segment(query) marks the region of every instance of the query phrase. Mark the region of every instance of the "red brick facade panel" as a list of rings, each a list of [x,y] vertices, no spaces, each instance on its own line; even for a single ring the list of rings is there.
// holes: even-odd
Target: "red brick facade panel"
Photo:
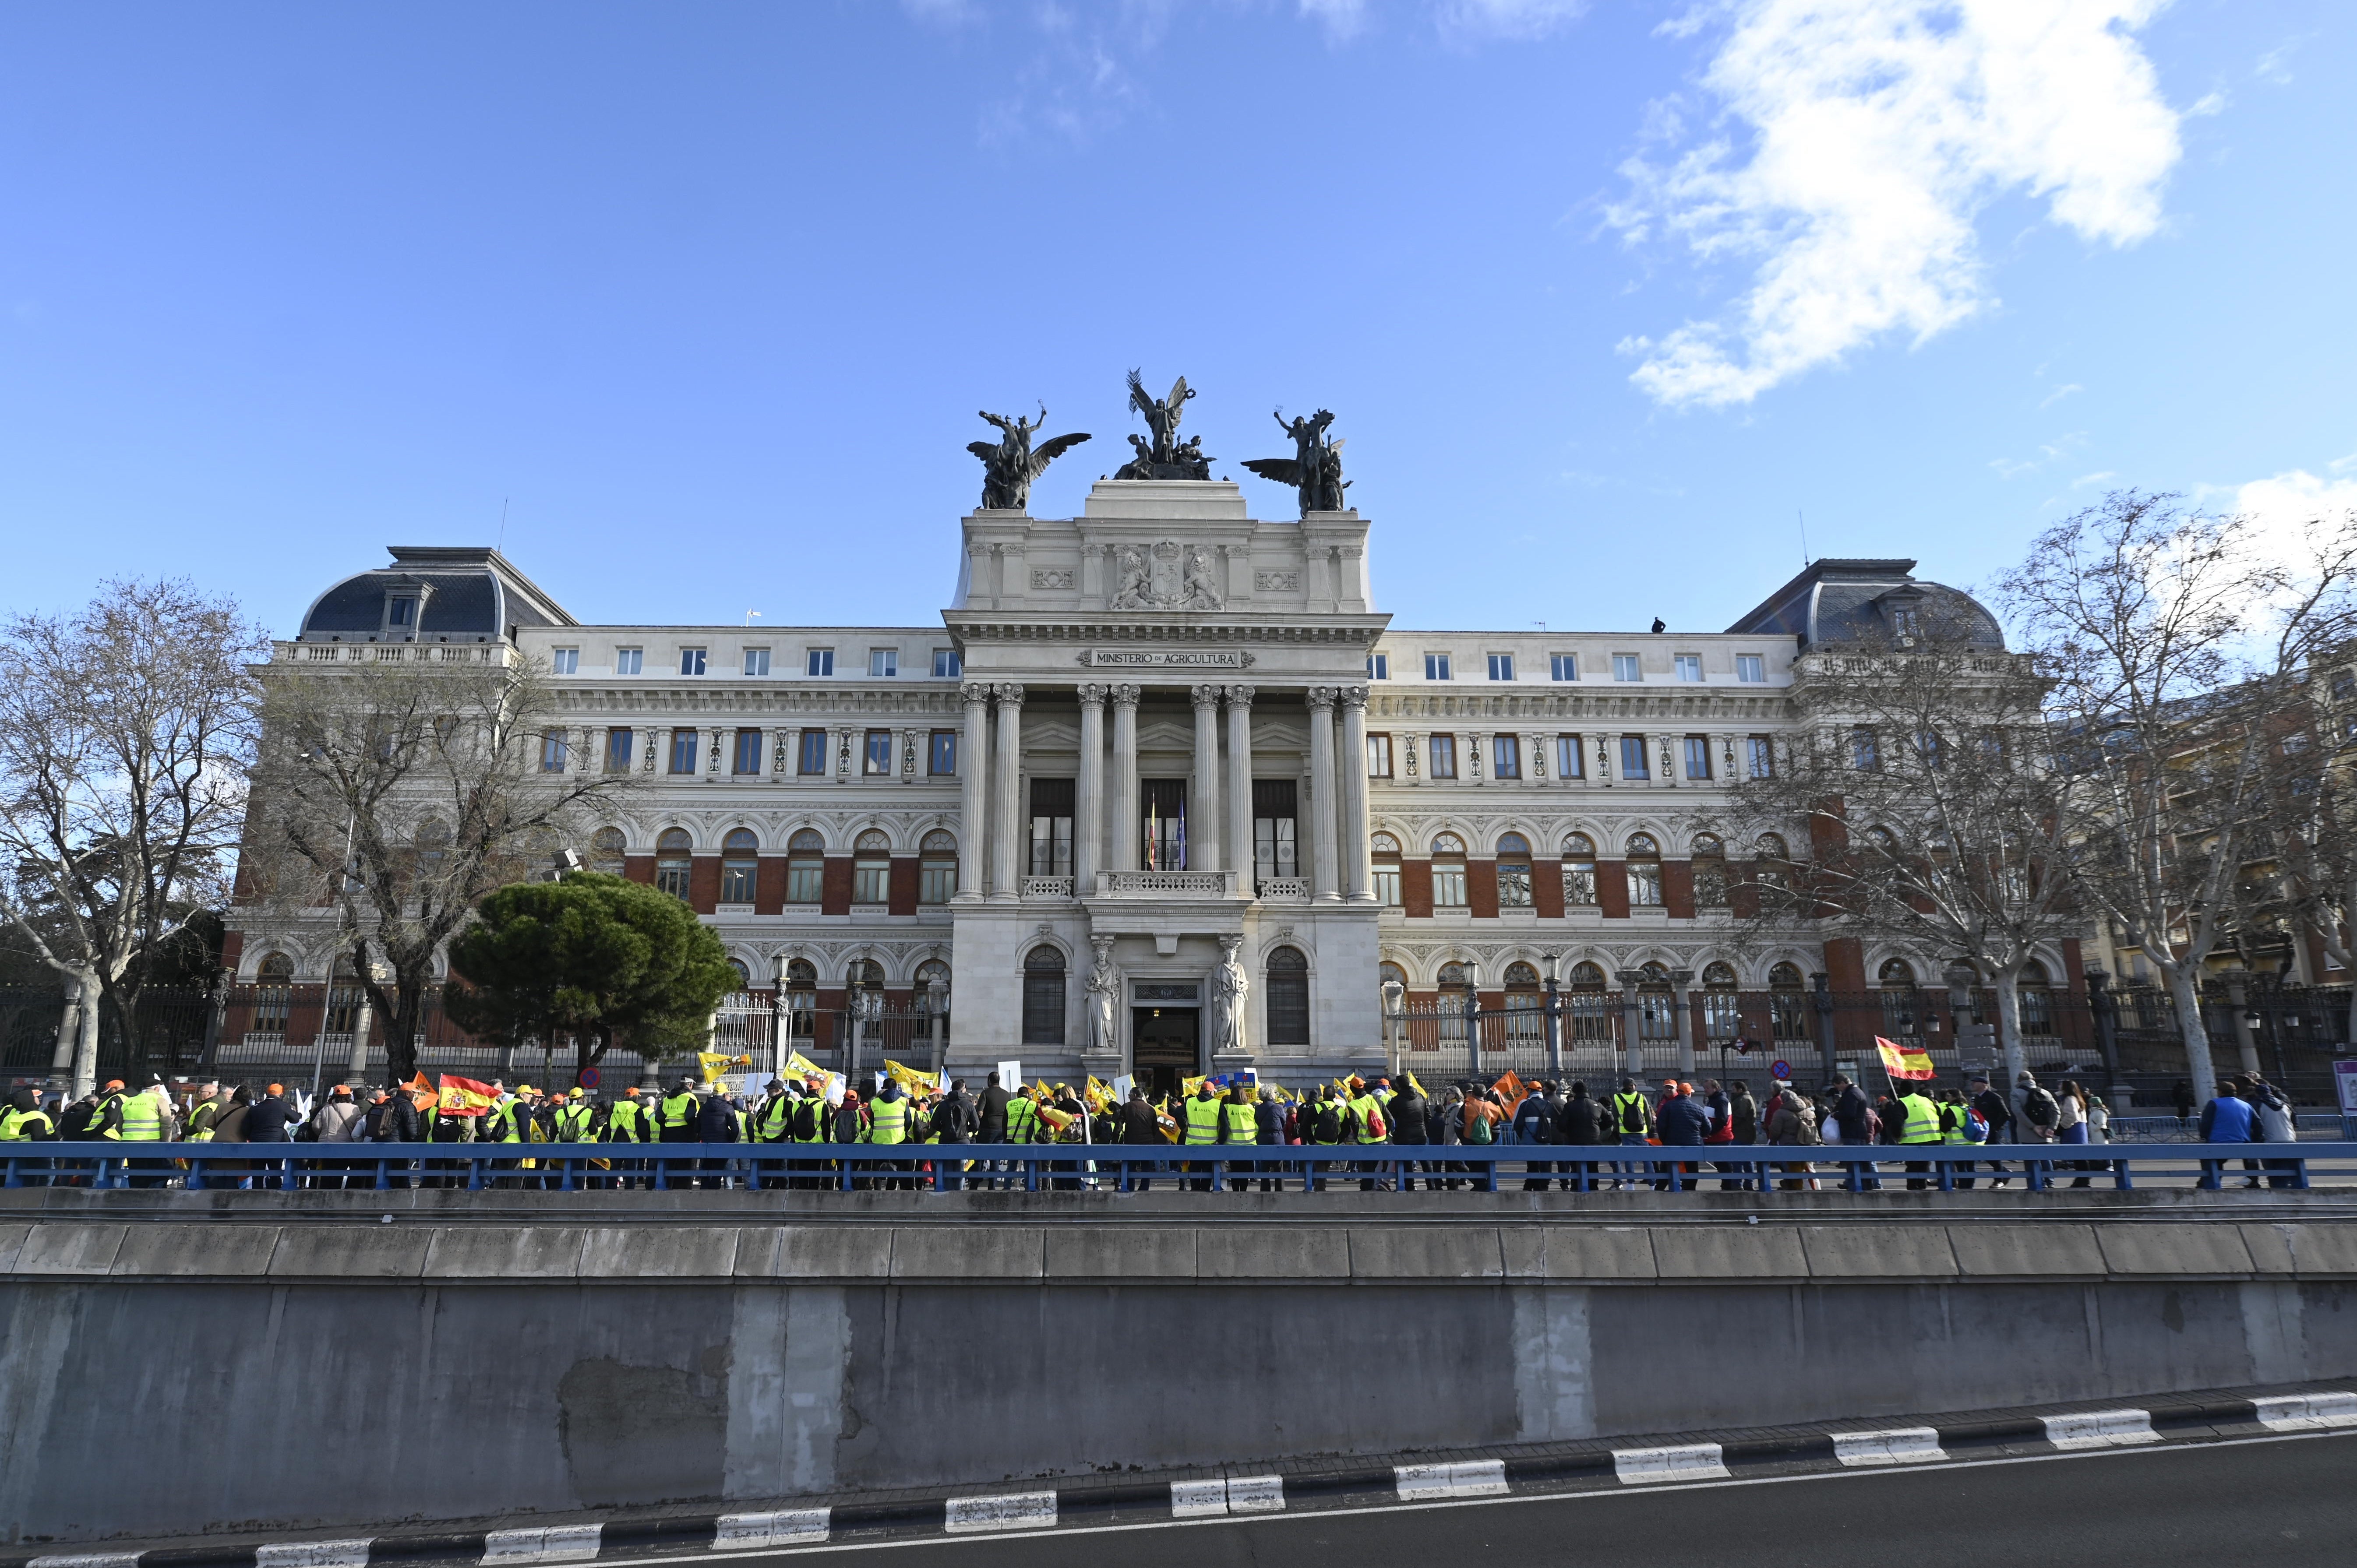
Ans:
[[[920,889],[920,861],[914,856],[896,856],[891,859],[888,879],[888,913],[895,916],[913,915],[917,912]]]
[[[854,863],[851,857],[829,855],[823,861],[822,893],[822,913],[830,915],[849,914],[854,883]]]
[[[1532,868],[1534,908],[1539,917],[1548,918],[1560,918],[1565,913],[1560,860],[1534,860]]]
[[[1673,918],[1690,919],[1695,917],[1693,863],[1689,860],[1665,860],[1661,866],[1663,904],[1668,915]]]
[[[1629,896],[1625,863],[1619,860],[1599,860],[1597,864],[1598,905],[1604,917],[1609,918],[1628,918],[1630,911]]]
[[[1469,913],[1475,918],[1495,918],[1499,913],[1496,864],[1495,860],[1468,860],[1466,866],[1467,897]]]
[[[1409,918],[1428,918],[1433,914],[1431,865],[1428,860],[1404,860],[1401,864],[1401,897],[1404,915]]]
[[[774,915],[782,913],[787,883],[787,861],[783,856],[759,856],[757,862],[755,907],[757,914]]]
[[[699,913],[713,913],[716,908],[721,878],[721,863],[717,856],[696,855],[692,858],[689,883],[689,901],[691,908]]]

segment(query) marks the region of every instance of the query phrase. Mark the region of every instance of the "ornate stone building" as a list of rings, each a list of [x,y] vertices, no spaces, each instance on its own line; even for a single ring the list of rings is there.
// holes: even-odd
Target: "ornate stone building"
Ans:
[[[949,998],[949,1061],[963,1069],[1017,1056],[1029,1071],[1169,1074],[1250,1062],[1286,1080],[1383,1059],[1387,982],[1409,1009],[1473,989],[1496,1008],[1553,971],[1580,1009],[1684,1059],[1741,1023],[1736,996],[1937,982],[1936,957],[1794,930],[1783,943],[1737,945],[1728,857],[1773,856],[1775,844],[1728,844],[1707,828],[1730,779],[1774,764],[1780,738],[1809,719],[1794,703],[1796,665],[1865,631],[1899,635],[1929,596],[1996,625],[1955,591],[1913,578],[1910,561],[1818,561],[1722,633],[1406,630],[1373,607],[1367,521],[1351,510],[1257,521],[1235,483],[1193,479],[1099,480],[1076,519],[980,510],[963,519],[959,589],[936,625],[897,628],[581,626],[494,551],[411,548],[324,594],[279,659],[518,658],[544,661],[568,696],[567,723],[546,744],[548,767],[630,769],[651,786],[580,851],[591,865],[673,889],[716,927],[754,988],[782,982],[824,1046],[828,1017],[863,993],[903,1008]],[[327,952],[277,935],[234,948],[241,973],[322,973]],[[2050,968],[2070,985],[2077,954],[2057,950]]]

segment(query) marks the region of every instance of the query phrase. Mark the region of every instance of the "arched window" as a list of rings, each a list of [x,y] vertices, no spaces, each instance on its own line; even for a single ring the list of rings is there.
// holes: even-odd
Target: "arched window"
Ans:
[[[1656,1042],[1676,1039],[1675,999],[1668,969],[1658,961],[1648,961],[1641,967],[1637,992],[1641,1039]]]
[[[1395,983],[1402,988],[1403,999],[1409,981],[1405,972],[1398,963],[1385,961],[1379,964],[1379,987]]]
[[[1727,903],[1728,877],[1724,857],[1724,843],[1717,834],[1703,832],[1695,835],[1693,842],[1693,872],[1695,905],[1701,908],[1725,908]]]
[[[823,838],[816,830],[803,829],[793,833],[789,840],[788,852],[786,902],[791,904],[816,905],[823,901]]]
[[[1022,1042],[1027,1045],[1062,1045],[1064,1041],[1067,983],[1065,961],[1061,951],[1044,942],[1031,950],[1025,961],[1023,997]]]
[[[1463,990],[1471,985],[1472,972],[1470,968],[1463,962],[1452,961],[1443,964],[1438,972],[1437,983],[1441,988]]]
[[[1571,974],[1571,985],[1576,990],[1600,992],[1606,990],[1606,976],[1601,968],[1594,962],[1583,961],[1574,966]]]
[[[1379,904],[1396,908],[1401,906],[1401,843],[1390,832],[1377,832],[1371,836],[1371,847],[1373,859],[1374,892]]]
[[[1757,843],[1758,853],[1762,859],[1783,860],[1789,859],[1789,852],[1784,839],[1780,835],[1770,832],[1760,835]]]
[[[1506,1038],[1514,1045],[1524,1046],[1543,1040],[1544,1032],[1544,1012],[1539,995],[1539,976],[1535,968],[1527,962],[1518,961],[1508,963],[1501,977],[1505,996],[1504,1024]]]
[[[1283,946],[1271,950],[1266,961],[1266,1039],[1269,1046],[1305,1047],[1310,1044],[1309,993],[1307,961],[1297,948]]]
[[[2018,985],[2021,1033],[2025,1036],[2053,1036],[2055,1011],[2049,972],[2041,962],[2033,959],[2024,964]]]
[[[1598,904],[1597,873],[1594,842],[1584,832],[1571,832],[1563,841],[1562,872],[1564,886],[1564,900],[1566,907],[1594,907]]]
[[[1806,983],[1799,968],[1787,961],[1773,965],[1770,971],[1770,1009],[1775,1037],[1780,1041],[1807,1041],[1811,1036],[1809,999],[1806,993]]]
[[[812,1037],[815,1032],[816,991],[818,976],[815,965],[807,959],[789,960],[786,977],[787,1004],[791,1018],[791,1033],[798,1037]]]
[[[920,849],[920,904],[945,905],[954,897],[958,890],[957,844],[954,835],[945,831],[937,830],[924,834]]]
[[[933,1005],[931,987],[937,981],[942,988],[941,1004],[945,1017],[949,1002],[948,989],[951,980],[951,971],[948,964],[939,960],[927,960],[918,965],[914,976],[914,1002],[919,1010],[930,1013]]]
[[[1714,1045],[1740,1038],[1742,1031],[1738,977],[1731,966],[1723,961],[1713,961],[1702,970],[1702,1010],[1706,1040]]]
[[[1904,960],[1894,958],[1885,961],[1878,970],[1878,983],[1885,988],[1912,989],[1916,983],[1916,978],[1911,968]]]
[[[448,825],[437,818],[429,817],[418,825],[414,835],[416,875],[422,880],[431,880],[439,876],[446,867],[452,837]]]
[[[253,1012],[251,1028],[255,1034],[283,1036],[286,1029],[291,1005],[295,965],[290,956],[274,950],[264,956],[257,967]]]
[[[1540,982],[1536,968],[1526,962],[1517,961],[1508,964],[1504,975],[1504,987],[1508,990],[1538,990]]]
[[[1625,868],[1630,905],[1633,908],[1657,908],[1663,905],[1662,873],[1658,843],[1650,833],[1637,832],[1629,837]]]
[[[751,979],[749,968],[740,960],[731,958],[728,962],[736,976],[735,991],[742,992],[748,991],[751,987]]]
[[[689,897],[689,882],[692,866],[692,839],[684,830],[674,828],[664,831],[657,839],[656,887],[683,901]]]
[[[1443,832],[1433,840],[1432,886],[1434,908],[1460,908],[1467,906],[1465,854],[1465,842],[1456,834]]]
[[[608,826],[597,831],[591,837],[589,861],[592,871],[619,876],[624,874],[627,840],[620,828]]]
[[[854,960],[846,968],[846,985],[849,990],[879,993],[884,989],[886,982],[885,972],[880,962],[872,959]]]
[[[1519,833],[1506,832],[1498,839],[1496,872],[1500,908],[1531,907],[1533,901],[1530,849],[1527,840]]]
[[[855,842],[853,903],[859,905],[886,905],[889,901],[890,844],[888,836],[883,832],[871,829],[860,833]]]
[[[749,904],[755,901],[759,839],[750,830],[740,828],[727,833],[723,842],[722,883],[719,903]]]
[[[1783,837],[1774,833],[1762,833],[1756,842],[1758,858],[1753,874],[1755,881],[1768,897],[1773,899],[1790,891],[1792,885],[1788,848]]]

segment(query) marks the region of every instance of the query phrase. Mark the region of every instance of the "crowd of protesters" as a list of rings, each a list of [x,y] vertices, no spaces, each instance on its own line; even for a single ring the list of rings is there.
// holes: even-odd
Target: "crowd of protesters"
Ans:
[[[0,1110],[0,1144],[42,1140],[238,1144],[744,1144],[743,1152],[673,1163],[660,1176],[663,1186],[837,1187],[841,1169],[828,1161],[757,1153],[763,1144],[1122,1144],[1160,1150],[1215,1146],[1228,1187],[1327,1186],[1330,1162],[1315,1173],[1273,1155],[1277,1147],[1547,1145],[1694,1150],[1694,1156],[1534,1157],[1520,1166],[1525,1187],[1752,1188],[1767,1178],[1790,1190],[1849,1180],[1845,1168],[1804,1155],[1773,1161],[1775,1176],[1731,1150],[1869,1145],[2101,1144],[2110,1114],[2102,1096],[2067,1077],[2050,1090],[2025,1071],[2007,1093],[1982,1075],[1943,1090],[1900,1080],[1876,1093],[1839,1074],[1814,1092],[1779,1079],[1756,1097],[1747,1081],[1620,1079],[1593,1092],[1585,1081],[1462,1080],[1428,1091],[1410,1074],[1338,1079],[1295,1094],[1252,1081],[1198,1080],[1157,1101],[1141,1086],[1118,1098],[1102,1085],[1002,1085],[992,1072],[977,1093],[962,1081],[888,1079],[866,1095],[841,1079],[771,1079],[756,1094],[683,1077],[669,1090],[628,1088],[616,1097],[491,1082],[485,1102],[453,1115],[422,1085],[291,1095],[283,1085],[109,1083],[64,1106],[18,1089]],[[2200,1112],[2199,1136],[2211,1143],[2294,1142],[2289,1098],[2253,1073],[2227,1080]],[[375,1161],[314,1161],[294,1173],[256,1162],[220,1161],[208,1181],[325,1186],[375,1179]],[[1437,1155],[1358,1177],[1361,1185],[1461,1188],[1480,1181],[1472,1164]],[[614,1149],[571,1176],[576,1186],[653,1186],[651,1163]],[[913,1146],[909,1160],[860,1162],[855,1186],[932,1187],[931,1166]],[[2004,1160],[1958,1159],[1953,1147],[1941,1162],[1959,1187],[2013,1180]],[[554,1185],[556,1167],[519,1147],[495,1177],[501,1186]],[[1020,1180],[995,1163],[962,1161],[939,1182],[945,1188]],[[459,1182],[466,1162],[404,1161],[400,1184]],[[1053,1186],[1099,1185],[1098,1158],[1056,1165]],[[2286,1184],[2282,1163],[2246,1159],[2247,1186]],[[2072,1186],[2086,1187],[2105,1161],[2061,1159]],[[1908,1162],[1907,1186],[1930,1186],[1932,1161]],[[1178,1179],[1200,1190],[1215,1180],[1209,1159]],[[173,1178],[150,1173],[133,1185],[155,1186]]]

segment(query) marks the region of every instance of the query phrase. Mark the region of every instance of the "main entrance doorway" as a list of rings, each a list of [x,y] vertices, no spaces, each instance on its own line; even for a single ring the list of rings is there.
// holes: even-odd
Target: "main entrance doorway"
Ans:
[[[1200,1009],[1190,1008],[1133,1007],[1134,1080],[1157,1101],[1179,1091],[1181,1079],[1200,1073]]]

